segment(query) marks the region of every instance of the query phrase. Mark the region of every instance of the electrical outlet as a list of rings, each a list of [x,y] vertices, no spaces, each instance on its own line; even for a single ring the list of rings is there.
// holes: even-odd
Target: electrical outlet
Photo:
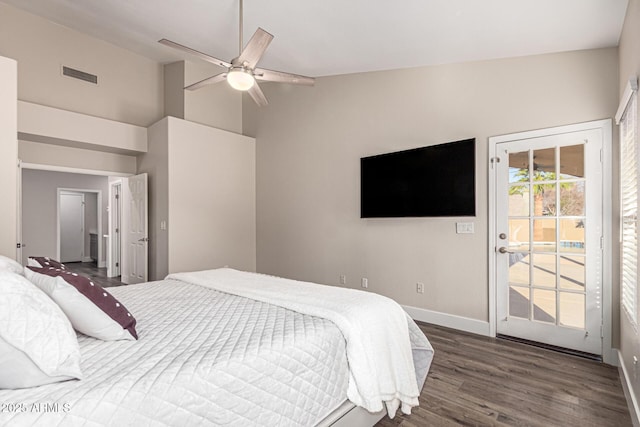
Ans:
[[[368,279],[366,278],[362,278],[361,280],[361,284],[362,288],[368,288]]]
[[[424,293],[424,284],[420,282],[419,282],[417,283],[416,284],[416,292],[422,294]]]
[[[345,285],[346,283],[346,275],[340,275],[339,280],[341,285]]]

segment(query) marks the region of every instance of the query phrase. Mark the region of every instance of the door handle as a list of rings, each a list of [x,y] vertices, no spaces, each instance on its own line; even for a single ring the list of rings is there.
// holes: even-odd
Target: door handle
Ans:
[[[498,253],[499,252],[503,254],[510,253],[508,254],[512,254],[515,252],[510,251],[505,247],[501,247],[498,249]]]
[[[137,241],[142,242],[147,242],[149,241],[148,237],[144,237],[142,238],[141,238]]]

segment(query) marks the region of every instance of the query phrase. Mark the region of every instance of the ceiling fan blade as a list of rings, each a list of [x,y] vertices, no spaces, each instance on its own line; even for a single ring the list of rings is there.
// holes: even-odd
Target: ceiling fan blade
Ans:
[[[250,69],[254,69],[257,63],[261,58],[272,40],[274,36],[267,32],[261,28],[258,28],[242,51],[239,57],[233,61],[234,64],[243,65]]]
[[[268,101],[259,86],[256,82],[248,91],[249,94],[256,103],[258,106],[263,107],[268,105]]]
[[[259,68],[254,69],[254,76],[257,80],[264,81],[284,83],[304,85],[308,85],[310,86],[314,85],[315,78],[283,72]]]
[[[225,68],[230,68],[231,64],[206,54],[185,46],[167,39],[162,39],[157,42],[162,44],[191,54],[203,60]]]
[[[215,84],[225,80],[228,73],[225,72],[206,78],[200,81],[185,87],[184,89],[192,91],[199,89],[205,86]]]

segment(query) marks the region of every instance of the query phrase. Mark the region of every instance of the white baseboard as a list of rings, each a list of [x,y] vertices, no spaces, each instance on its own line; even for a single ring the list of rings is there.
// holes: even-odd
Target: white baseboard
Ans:
[[[640,409],[631,384],[629,373],[626,368],[623,357],[617,349],[619,364],[618,369],[619,371],[621,382],[629,410],[634,427],[640,427]]]
[[[459,330],[485,336],[490,336],[490,327],[489,322],[482,321],[475,319],[449,314],[434,311],[410,306],[403,305],[404,310],[415,320]]]
[[[93,262],[93,259],[90,257],[83,257],[82,262],[89,263]]]
[[[98,263],[98,267],[101,268],[105,268],[106,266],[106,261],[99,261]]]

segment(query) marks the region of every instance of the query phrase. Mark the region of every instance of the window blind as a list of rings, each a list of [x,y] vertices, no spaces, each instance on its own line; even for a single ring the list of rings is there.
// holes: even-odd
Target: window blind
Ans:
[[[637,135],[637,92],[634,91],[620,120],[620,133],[621,175],[620,181],[621,207],[621,257],[622,305],[635,326],[637,323],[637,286],[638,270],[637,266],[638,258],[638,158]]]

